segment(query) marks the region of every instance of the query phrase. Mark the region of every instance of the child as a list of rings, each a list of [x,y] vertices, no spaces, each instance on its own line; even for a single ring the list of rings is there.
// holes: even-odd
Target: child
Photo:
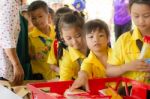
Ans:
[[[109,30],[107,25],[104,21],[96,19],[94,20],[92,20],[86,23],[84,27],[84,31],[86,34],[86,39],[87,45],[90,50],[90,53],[86,59],[84,59],[83,64],[82,62],[81,68],[78,74],[78,77],[75,81],[70,89],[71,89],[71,91],[82,86],[85,86],[86,88],[86,90],[88,90],[87,81],[89,79],[97,78],[106,77],[106,73],[105,71],[106,67],[105,67],[107,63],[107,58],[110,53],[110,48],[108,47],[109,41]]]
[[[61,15],[62,16],[67,13],[69,13],[73,12],[73,10],[67,7],[61,7],[63,8],[59,8],[56,12],[54,19],[55,28],[56,36],[51,48],[48,59],[47,63],[48,62],[50,64],[50,68],[56,73],[57,73],[58,77],[59,75],[58,76],[59,70],[59,58],[57,58],[62,56],[63,48],[66,48],[66,46],[62,40],[61,36],[60,38],[60,33],[58,27],[60,26],[58,26]]]
[[[66,49],[68,52],[69,53],[65,55],[65,53],[63,54],[62,61],[60,65],[60,80],[72,80],[77,78],[77,74],[80,69],[80,64],[81,66],[82,61],[86,56],[88,52],[87,46],[86,44],[85,37],[83,32],[84,18],[77,12],[73,12],[75,13],[70,13],[66,14],[60,18],[59,28],[60,30],[61,35],[64,40],[65,44],[69,47]]]
[[[39,80],[44,79],[46,80],[51,79],[53,78],[51,72],[52,74],[52,72],[49,67],[49,66],[46,61],[47,61],[47,59],[51,44],[54,39],[55,35],[55,32],[53,27],[49,25],[49,15],[48,8],[47,4],[43,1],[36,1],[32,2],[28,9],[29,13],[29,14],[31,17],[32,22],[35,27],[31,33],[30,31],[29,38],[29,44],[30,54],[32,69],[33,75],[33,79],[37,79]]]
[[[131,15],[131,19],[132,17],[134,24],[137,26],[132,30],[134,31],[130,31],[120,36],[116,43],[112,52],[112,56],[110,58],[109,56],[108,62],[109,64],[107,68],[107,75],[112,77],[117,76],[121,76],[125,77],[144,82],[148,80],[145,79],[147,79],[146,75],[143,75],[144,72],[150,72],[150,64],[146,63],[145,60],[146,59],[138,59],[140,55],[140,49],[141,49],[139,45],[140,45],[139,42],[143,43],[143,38],[145,35],[150,36],[150,0],[130,0],[129,5]],[[150,57],[150,55],[148,52],[147,55],[148,53]]]
[[[61,35],[64,40],[65,43],[68,47],[65,49],[63,49],[63,52],[61,57],[59,57],[59,64],[60,70],[59,72],[60,76],[60,80],[69,80],[76,79],[78,71],[79,71],[80,67],[80,65],[82,61],[85,57],[87,53],[87,49],[85,40],[84,35],[82,29],[84,23],[84,19],[78,14],[80,13],[74,12],[70,12],[72,13],[67,13],[61,17],[59,23],[59,27]]]

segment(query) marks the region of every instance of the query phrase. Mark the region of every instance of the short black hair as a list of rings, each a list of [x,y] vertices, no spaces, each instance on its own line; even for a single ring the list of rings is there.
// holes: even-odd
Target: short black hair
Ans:
[[[131,8],[134,3],[141,4],[145,4],[150,6],[150,0],[129,0],[129,9],[131,9]]]
[[[110,33],[108,26],[105,22],[99,19],[93,19],[95,20],[91,20],[84,24],[84,28],[82,29],[84,29],[84,33],[88,34],[92,32],[92,31],[96,31],[97,29],[100,30],[104,30],[106,33],[107,37],[109,37]]]
[[[41,0],[37,0],[35,1],[34,1],[30,4],[28,8],[28,12],[34,11],[40,8],[41,8],[47,13],[49,13],[48,7],[47,3]]]

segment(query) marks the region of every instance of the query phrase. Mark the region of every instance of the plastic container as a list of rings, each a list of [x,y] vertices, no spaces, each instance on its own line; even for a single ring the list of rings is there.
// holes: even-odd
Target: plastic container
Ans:
[[[150,53],[150,36],[144,36],[144,42],[140,55],[139,59],[146,58],[150,58],[150,55],[147,53]]]
[[[150,64],[150,58],[145,61],[145,62],[149,64]]]
[[[80,97],[82,96],[82,99],[111,99],[111,96],[105,96],[100,95],[99,90],[107,88],[112,82],[115,83],[115,87],[113,87],[116,91],[116,93],[120,85],[123,81],[125,83],[125,87],[127,87],[129,85],[131,86],[132,84],[132,93],[130,94],[128,90],[125,90],[127,94],[127,96],[123,96],[123,99],[146,99],[146,90],[150,89],[150,85],[148,85],[125,78],[117,77],[119,78],[105,78],[89,80],[89,84],[90,92],[89,94],[84,96],[83,94],[77,96]],[[32,99],[66,99],[63,95],[65,91],[65,90],[69,88],[73,82],[74,81],[61,81],[57,82],[52,82],[38,83],[28,84],[27,86],[29,90],[30,90],[32,95]],[[57,97],[47,93],[39,89],[39,88],[43,88],[41,87],[47,87],[49,88],[51,93],[56,93],[61,95]],[[79,99],[77,98],[72,98],[75,99]],[[142,88],[142,92],[141,90]]]

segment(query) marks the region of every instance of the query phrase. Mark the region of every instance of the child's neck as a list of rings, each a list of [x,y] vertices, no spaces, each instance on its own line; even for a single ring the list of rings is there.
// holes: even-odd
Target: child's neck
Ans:
[[[86,56],[87,54],[88,49],[86,45],[87,44],[85,44],[80,51],[82,53]]]
[[[40,30],[41,32],[48,36],[49,36],[50,30],[51,32],[49,25],[46,26],[46,27]]]

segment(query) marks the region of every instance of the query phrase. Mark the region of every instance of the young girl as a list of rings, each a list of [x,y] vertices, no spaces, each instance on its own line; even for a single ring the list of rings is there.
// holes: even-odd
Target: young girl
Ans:
[[[65,52],[62,58],[62,61],[60,65],[60,80],[67,80],[76,79],[78,74],[79,69],[80,71],[80,66],[87,53],[87,48],[85,40],[85,37],[82,29],[84,24],[84,20],[83,17],[76,12],[72,13],[65,14],[62,18],[61,16],[59,27],[62,37],[64,40],[64,41],[68,47],[65,51],[67,51],[68,54],[65,55]]]
[[[108,47],[109,43],[109,30],[107,25],[104,21],[96,19],[90,21],[85,24],[84,28],[86,35],[86,40],[89,50],[90,48],[90,53],[86,59],[85,58],[81,66],[80,72],[78,73],[78,77],[75,81],[70,89],[71,89],[71,91],[82,86],[85,86],[88,91],[87,80],[90,79],[97,78],[106,77],[106,71],[105,73],[107,58],[110,53],[110,48]]]
[[[107,75],[112,77],[114,76],[118,76],[123,75],[121,76],[125,77],[140,81],[146,81],[146,83],[148,79],[147,78],[148,75],[144,75],[147,71],[147,74],[150,70],[150,64],[146,63],[145,60],[147,59],[139,59],[140,54],[140,50],[141,48],[139,42],[143,43],[143,37],[146,36],[150,36],[150,0],[130,0],[129,5],[131,16],[133,20],[133,21],[136,26],[133,30],[134,31],[130,31],[122,35],[121,36],[117,41],[112,52],[112,56],[110,58],[109,56],[108,62],[109,64],[107,68]],[[148,54],[150,59],[150,55],[148,52],[147,54],[147,56]]]

